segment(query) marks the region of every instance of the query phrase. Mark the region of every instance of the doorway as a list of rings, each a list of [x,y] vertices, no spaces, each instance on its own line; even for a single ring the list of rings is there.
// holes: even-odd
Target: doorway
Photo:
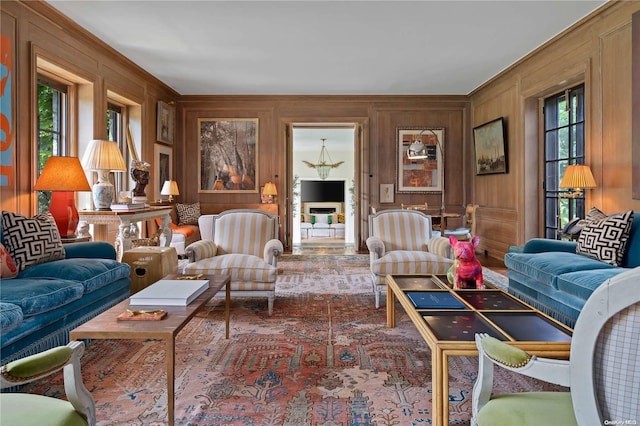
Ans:
[[[293,189],[289,209],[292,214],[291,233],[292,253],[297,254],[309,252],[322,253],[356,253],[355,215],[356,211],[356,157],[355,153],[356,139],[356,124],[299,124],[293,123],[291,135],[291,172]]]

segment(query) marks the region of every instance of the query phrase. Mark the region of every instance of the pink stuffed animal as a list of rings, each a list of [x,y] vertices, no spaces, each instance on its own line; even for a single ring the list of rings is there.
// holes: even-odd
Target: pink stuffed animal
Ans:
[[[448,237],[454,253],[455,259],[447,274],[448,281],[453,284],[453,289],[470,288],[474,286],[469,284],[475,282],[475,288],[480,289],[485,289],[483,281],[482,267],[475,254],[475,249],[479,243],[479,236],[474,236],[471,241],[458,241],[454,236]]]

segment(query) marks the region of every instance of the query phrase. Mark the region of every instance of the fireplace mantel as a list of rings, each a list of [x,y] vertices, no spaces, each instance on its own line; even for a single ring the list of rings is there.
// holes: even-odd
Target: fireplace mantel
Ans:
[[[335,213],[342,213],[342,203],[336,202],[305,202],[304,205],[304,213],[309,214],[311,209],[317,209],[315,208],[324,209],[329,209],[333,208]]]

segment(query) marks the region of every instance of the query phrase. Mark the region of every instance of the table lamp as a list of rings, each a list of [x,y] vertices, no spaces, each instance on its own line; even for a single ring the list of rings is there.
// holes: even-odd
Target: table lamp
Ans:
[[[175,195],[179,195],[179,190],[176,181],[170,180],[172,181],[165,181],[161,190],[160,194],[163,195],[168,195],[168,200],[169,202],[173,202],[173,196]]]
[[[98,182],[94,184],[92,189],[94,205],[95,210],[110,210],[110,206],[114,199],[115,190],[113,185],[109,180],[109,173],[112,171],[122,172],[127,170],[122,154],[116,142],[103,140],[91,140],[85,152],[82,160],[82,164],[84,168],[98,173]]]
[[[269,201],[269,203],[273,203],[276,195],[277,195],[277,190],[275,184],[271,182],[267,182],[264,186],[262,191],[262,195],[267,196]]]
[[[588,189],[597,187],[596,183],[589,166],[578,164],[568,165],[558,187],[565,189],[575,189],[575,191],[564,194],[565,197],[570,198],[579,198],[582,194],[582,189]]]
[[[74,237],[76,232],[79,220],[79,216],[75,203],[75,191],[90,191],[91,188],[88,182],[84,171],[77,157],[66,157],[52,156],[47,161],[42,171],[35,184],[34,189],[38,191],[52,191],[52,195],[49,210],[55,221],[61,237]]]

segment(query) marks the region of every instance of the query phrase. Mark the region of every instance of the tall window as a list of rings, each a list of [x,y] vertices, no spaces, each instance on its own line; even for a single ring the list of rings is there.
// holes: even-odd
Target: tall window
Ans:
[[[585,211],[584,198],[562,198],[559,184],[567,166],[571,164],[584,164],[584,131],[585,127],[584,116],[584,84],[545,99],[544,104],[545,141],[544,145],[545,173],[544,189],[545,199],[545,238],[559,238],[559,231],[571,219],[575,217],[584,217]]]
[[[49,157],[66,155],[68,146],[67,123],[68,111],[67,86],[40,75],[38,79],[37,96],[38,103],[37,118],[38,135],[37,146],[37,168],[39,176],[45,164]],[[48,191],[38,191],[37,208],[39,214],[48,210],[52,194]]]
[[[126,164],[128,164],[128,151],[124,133],[125,123],[125,117],[126,107],[121,106],[111,102],[107,103],[107,116],[106,120],[107,130],[107,138],[108,140],[117,142]],[[128,181],[126,172],[120,173],[111,173],[111,176],[114,181],[116,196],[122,191],[126,190]]]

